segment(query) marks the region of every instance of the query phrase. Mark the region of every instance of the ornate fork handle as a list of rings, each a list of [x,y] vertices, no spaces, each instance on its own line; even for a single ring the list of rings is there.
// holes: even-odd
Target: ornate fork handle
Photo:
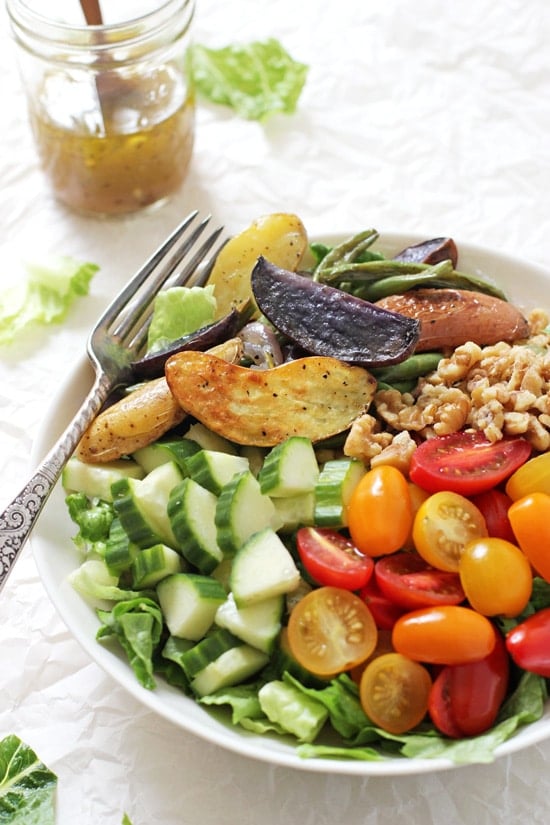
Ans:
[[[95,382],[91,390],[71,422],[23,488],[0,515],[0,591],[32,530],[65,465],[79,442],[84,432],[96,415],[112,389],[112,380],[103,373]]]

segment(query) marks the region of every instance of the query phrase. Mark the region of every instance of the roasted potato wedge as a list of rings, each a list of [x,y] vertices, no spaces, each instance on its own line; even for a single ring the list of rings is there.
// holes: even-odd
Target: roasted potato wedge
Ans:
[[[76,451],[78,458],[88,463],[104,463],[120,458],[146,446],[159,438],[182,421],[186,414],[171,392],[164,376],[143,384],[128,395],[99,414],[84,434]],[[219,358],[232,362],[238,362],[243,354],[242,341],[238,338],[232,338],[210,350]]]
[[[273,446],[293,435],[300,435],[318,441],[346,430],[357,416],[366,411],[374,394],[376,381],[365,369],[348,365],[330,357],[304,357],[267,370],[254,370],[228,363],[210,354],[195,352],[182,352],[171,357],[166,364],[166,379],[174,396],[186,412],[192,415],[211,430],[240,445]]]
[[[164,377],[142,385],[128,395],[99,414],[82,437],[76,452],[77,457],[88,463],[104,463],[132,453],[159,438],[185,418],[185,412],[174,398]]]
[[[251,272],[259,257],[263,256],[268,260],[281,267],[293,271],[297,269],[307,249],[308,243],[307,233],[301,220],[296,215],[284,213],[272,213],[258,218],[245,230],[231,238],[220,251],[207,283],[213,285],[217,304],[216,318],[220,318],[248,299],[253,299],[250,283]]]
[[[376,302],[378,306],[421,321],[420,337],[415,348],[417,352],[456,347],[471,341],[481,346],[494,344],[500,341],[511,342],[529,336],[529,323],[514,305],[499,298],[478,292],[459,289],[435,289],[425,288],[389,296]]]

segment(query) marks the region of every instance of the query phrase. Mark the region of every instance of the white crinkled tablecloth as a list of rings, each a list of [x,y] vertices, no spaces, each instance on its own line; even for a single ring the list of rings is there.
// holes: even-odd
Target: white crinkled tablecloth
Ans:
[[[200,103],[195,154],[187,183],[176,199],[155,213],[107,223],[71,215],[52,200],[36,162],[5,17],[0,22],[0,201],[1,285],[23,276],[22,260],[63,253],[100,264],[90,296],[78,303],[62,327],[38,331],[16,347],[0,350],[0,504],[5,505],[27,477],[31,447],[45,410],[70,367],[81,357],[89,328],[106,302],[184,214],[195,208],[211,213],[231,231],[242,229],[260,214],[280,210],[298,212],[312,234],[370,226],[454,237],[547,262],[550,225],[550,6],[546,0],[466,0],[458,4],[433,0],[343,0],[339,3],[287,0],[197,0],[195,40],[213,46],[274,36],[311,70],[295,116],[277,116],[263,125],[241,120],[229,111]],[[240,757],[183,732],[144,708],[92,662],[70,635],[44,592],[28,545],[0,597],[0,734],[17,733],[59,777],[57,822],[61,825],[120,825],[125,810],[135,825],[276,825],[280,823],[370,825],[400,821],[424,825],[509,825],[548,822],[550,741],[489,765],[401,778],[359,778],[297,772]]]

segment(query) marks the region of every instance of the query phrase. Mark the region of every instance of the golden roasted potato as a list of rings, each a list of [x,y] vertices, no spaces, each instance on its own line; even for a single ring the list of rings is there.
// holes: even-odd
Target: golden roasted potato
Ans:
[[[231,238],[220,251],[207,283],[214,286],[214,293],[217,303],[216,318],[221,318],[244,301],[253,298],[250,283],[251,272],[260,256],[287,270],[296,271],[307,249],[308,243],[307,233],[301,219],[295,215],[283,213],[272,213],[258,218],[245,230]]]
[[[372,399],[376,384],[375,379],[363,368],[350,366],[331,357],[304,357],[267,370],[254,370],[228,363],[210,354],[197,352],[181,352],[171,357],[166,363],[166,379],[174,396],[185,410],[211,430],[232,441],[242,445],[272,446],[293,435],[302,435],[316,442],[347,429],[355,418],[366,410]]]
[[[88,463],[104,463],[120,458],[146,446],[159,438],[182,421],[186,414],[171,392],[164,376],[143,384],[128,395],[99,414],[86,431],[80,442],[76,452],[77,457]],[[237,363],[242,355],[242,341],[238,338],[233,338],[211,349],[218,358]]]
[[[105,463],[132,453],[159,438],[185,418],[185,412],[174,398],[164,377],[142,384],[128,395],[99,414],[82,437],[76,452],[77,457],[88,463]]]

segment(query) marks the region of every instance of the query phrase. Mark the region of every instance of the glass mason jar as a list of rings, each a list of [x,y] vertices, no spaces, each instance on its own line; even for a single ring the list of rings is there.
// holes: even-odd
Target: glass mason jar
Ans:
[[[78,0],[57,0],[49,5],[40,0],[7,0],[7,8],[18,51],[19,65],[28,104],[29,117],[41,164],[57,198],[69,207],[86,214],[107,216],[128,213],[162,203],[182,185],[190,161],[194,137],[194,100],[186,72],[186,55],[195,0],[101,0],[101,25],[87,25]]]

